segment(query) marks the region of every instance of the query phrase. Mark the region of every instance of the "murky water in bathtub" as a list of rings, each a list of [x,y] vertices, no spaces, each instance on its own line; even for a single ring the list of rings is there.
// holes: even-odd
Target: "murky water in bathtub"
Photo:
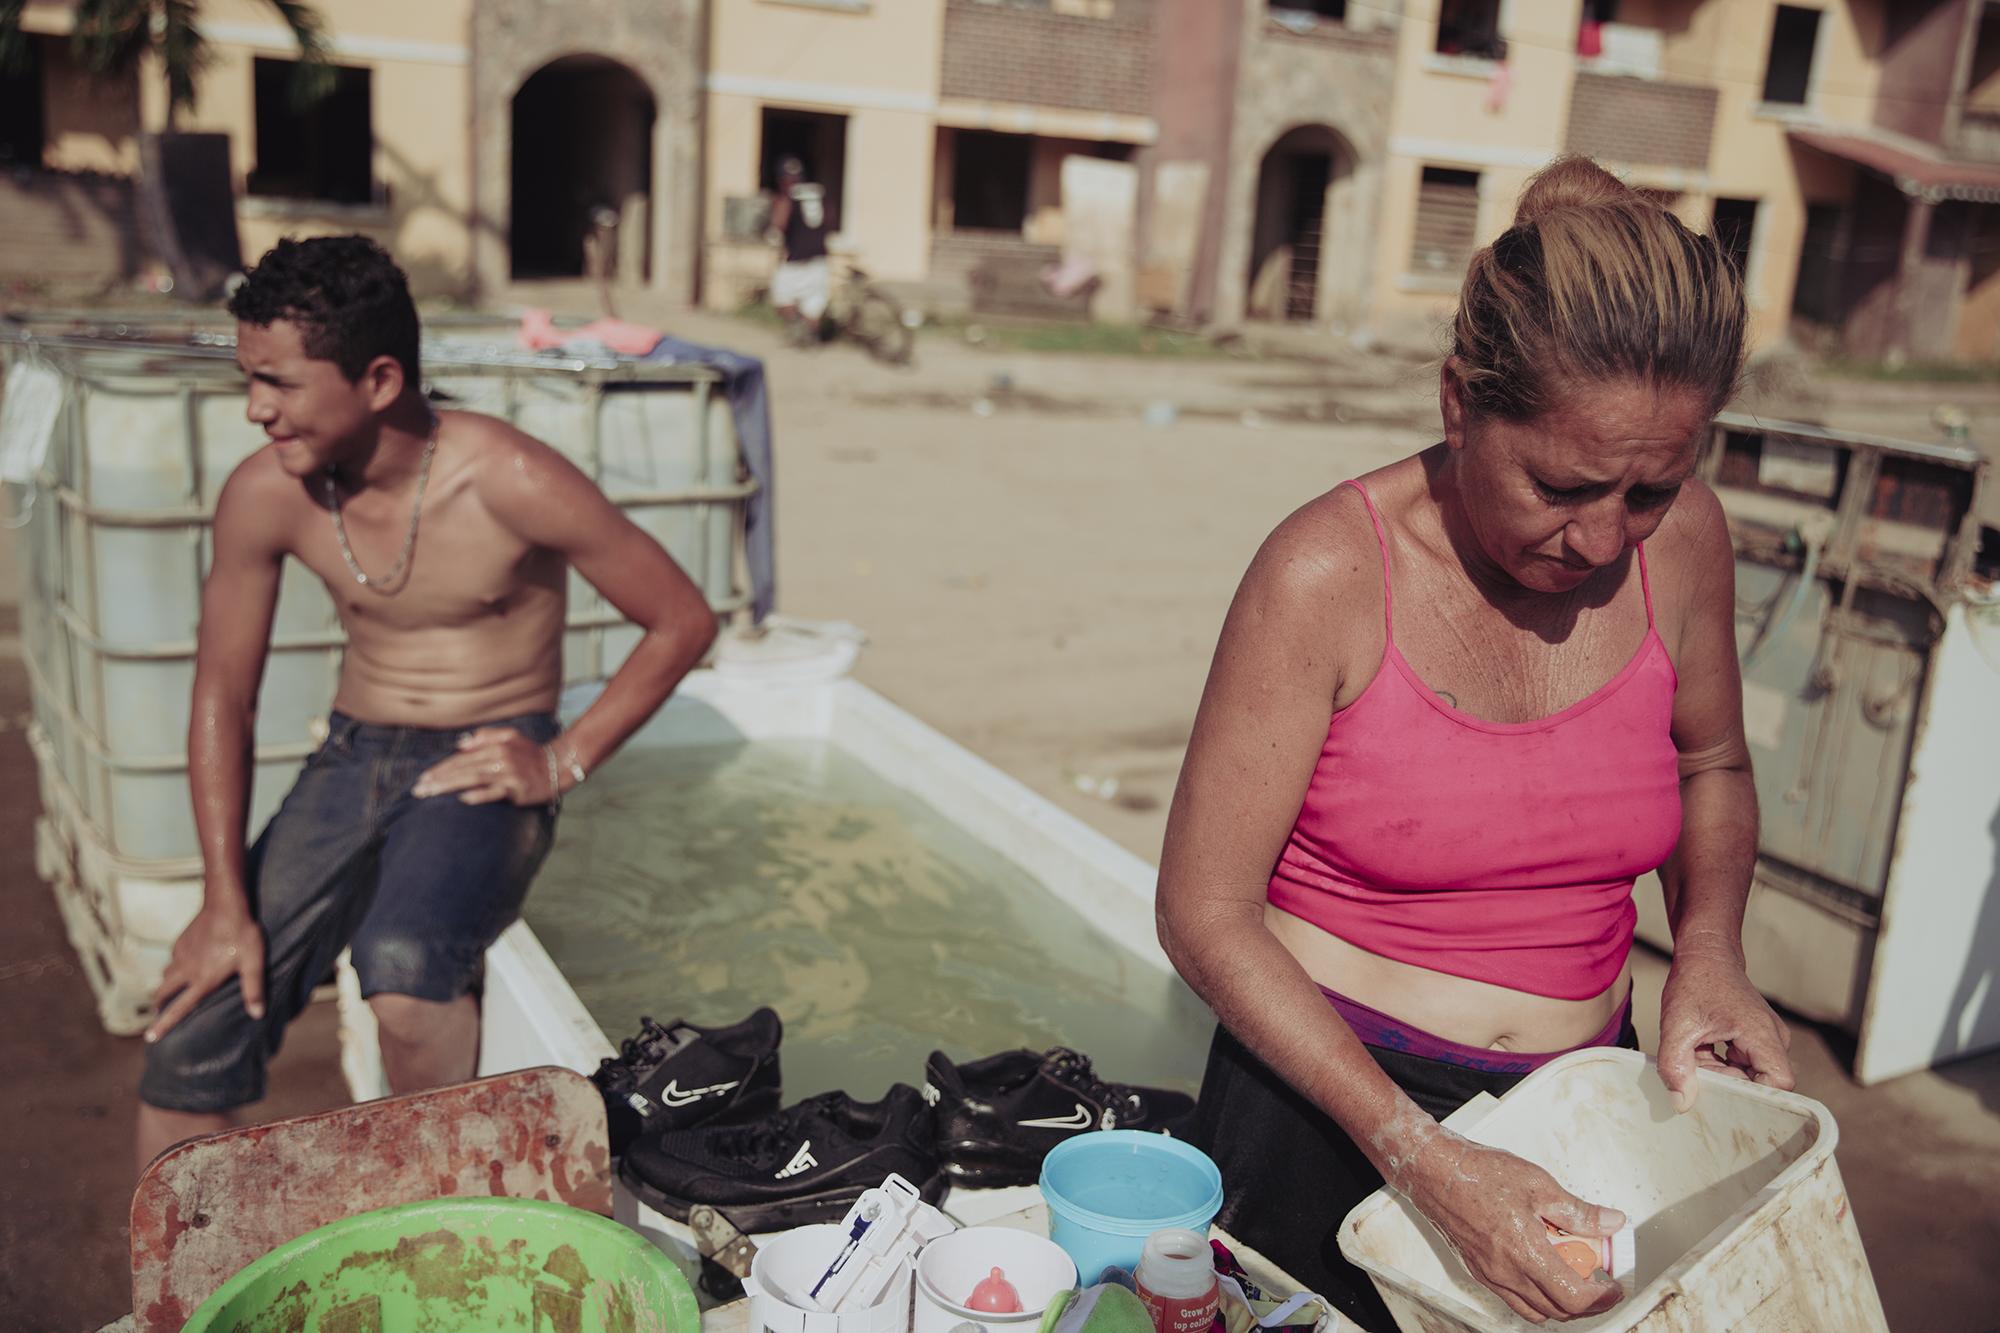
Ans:
[[[555,848],[528,900],[525,917],[611,1041],[636,1031],[641,1014],[711,1025],[734,1022],[759,1005],[772,1005],[786,1023],[782,1057],[786,1102],[834,1087],[871,1099],[896,1080],[921,1085],[924,1059],[935,1048],[961,1062],[1015,1047],[1074,1046],[1112,1080],[1196,1089],[1213,1020],[1178,980],[1110,939],[1019,867],[838,747],[818,739],[631,748],[566,801]],[[1135,902],[1131,929],[1151,933],[1151,911]]]

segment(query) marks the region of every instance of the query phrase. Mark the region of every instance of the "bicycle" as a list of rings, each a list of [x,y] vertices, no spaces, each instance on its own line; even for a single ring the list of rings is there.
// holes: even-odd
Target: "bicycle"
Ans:
[[[890,365],[905,366],[911,363],[915,342],[915,326],[920,320],[894,297],[873,283],[866,271],[850,260],[846,262],[830,296],[828,305],[815,332],[823,341],[828,332],[855,342],[876,359]]]

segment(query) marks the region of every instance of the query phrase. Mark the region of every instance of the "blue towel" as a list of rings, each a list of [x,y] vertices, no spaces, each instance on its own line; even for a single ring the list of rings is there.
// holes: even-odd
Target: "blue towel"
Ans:
[[[753,622],[761,622],[775,604],[775,575],[773,521],[774,472],[771,427],[764,363],[759,359],[721,348],[699,345],[665,335],[641,361],[709,366],[721,372],[743,458],[759,489],[749,499],[746,512],[746,558],[751,585]]]

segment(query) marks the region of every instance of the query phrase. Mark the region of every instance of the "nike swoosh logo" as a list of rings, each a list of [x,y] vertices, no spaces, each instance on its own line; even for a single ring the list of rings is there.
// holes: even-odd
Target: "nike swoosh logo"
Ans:
[[[668,1107],[679,1107],[689,1105],[709,1096],[718,1096],[738,1086],[738,1081],[731,1081],[696,1089],[682,1090],[678,1088],[677,1080],[672,1080],[661,1090],[659,1097],[662,1104]]]
[[[1024,1120],[1017,1122],[1021,1127],[1029,1127],[1055,1129],[1088,1129],[1096,1122],[1084,1105],[1075,1103],[1071,1114],[1058,1118],[1048,1118]]]
[[[810,1140],[805,1140],[798,1148],[787,1165],[776,1173],[775,1179],[785,1179],[798,1175],[815,1168],[819,1165],[815,1157],[810,1153]]]

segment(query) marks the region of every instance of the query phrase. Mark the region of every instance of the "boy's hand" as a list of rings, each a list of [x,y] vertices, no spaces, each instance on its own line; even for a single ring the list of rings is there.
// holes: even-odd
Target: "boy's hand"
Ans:
[[[465,804],[482,804],[505,800],[524,806],[552,803],[561,793],[553,784],[547,749],[512,728],[488,727],[469,732],[459,743],[459,751],[421,774],[412,788],[412,795],[424,799],[456,792]]]
[[[264,941],[261,929],[246,908],[204,907],[176,939],[169,963],[152,998],[159,1015],[143,1035],[146,1043],[156,1042],[190,1013],[204,998],[233,975],[239,979],[244,1008],[254,1020],[265,1015]]]

